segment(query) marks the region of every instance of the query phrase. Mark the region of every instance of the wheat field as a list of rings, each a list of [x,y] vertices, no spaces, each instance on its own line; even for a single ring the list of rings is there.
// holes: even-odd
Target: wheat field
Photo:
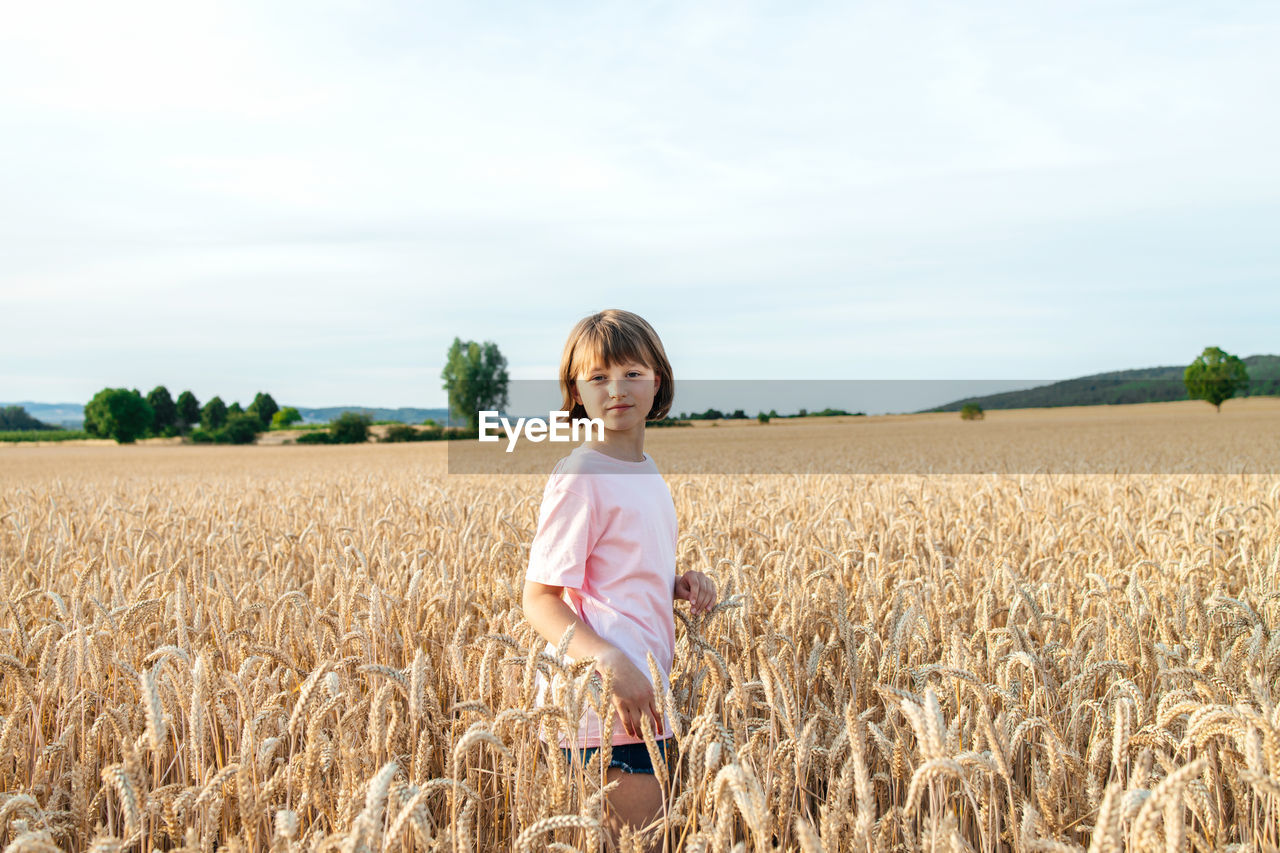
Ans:
[[[1280,850],[1280,467],[1239,462],[1259,447],[1274,455],[1280,408],[1258,401],[1189,427],[1185,410],[1026,415],[962,425],[955,417],[758,427],[652,431],[645,446],[665,472],[682,460],[874,444],[953,448],[957,436],[998,456],[1016,432],[1052,448],[1099,442],[1096,419],[1147,418],[1141,451],[1163,455],[1143,473],[837,474],[672,474],[667,477],[680,521],[678,571],[697,568],[715,577],[722,600],[713,613],[694,619],[677,603],[677,654],[665,705],[678,737],[670,772],[659,772],[667,812],[646,837],[623,836],[624,850],[656,839],[674,850]],[[571,772],[537,734],[573,728],[583,702],[609,706],[579,664],[548,656],[519,611],[522,577],[545,476],[449,476],[443,445],[342,447],[29,447],[0,449],[0,843],[8,850],[590,850],[602,842],[600,760]],[[1219,437],[1238,472],[1196,473],[1168,467],[1194,428]],[[562,706],[534,710],[533,678],[539,668],[571,678]]]

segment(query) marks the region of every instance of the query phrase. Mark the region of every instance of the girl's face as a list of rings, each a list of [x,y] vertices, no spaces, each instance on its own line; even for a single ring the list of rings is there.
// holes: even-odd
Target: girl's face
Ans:
[[[572,388],[574,399],[583,405],[589,418],[601,418],[607,430],[625,431],[643,425],[654,401],[660,381],[654,370],[644,363],[635,361],[616,364],[611,366],[591,365],[579,375]]]

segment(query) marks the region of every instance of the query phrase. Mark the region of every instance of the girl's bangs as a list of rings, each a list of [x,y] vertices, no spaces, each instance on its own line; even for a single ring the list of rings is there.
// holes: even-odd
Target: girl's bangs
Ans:
[[[574,376],[591,366],[612,366],[623,362],[638,361],[654,369],[654,360],[641,339],[637,336],[628,334],[626,329],[606,325],[597,327],[586,332],[575,348],[571,372]]]

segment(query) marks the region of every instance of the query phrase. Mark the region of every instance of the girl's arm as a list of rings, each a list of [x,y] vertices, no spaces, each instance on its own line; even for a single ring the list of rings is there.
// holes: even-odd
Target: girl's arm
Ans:
[[[561,597],[563,587],[549,585],[526,580],[522,597],[522,606],[526,620],[549,642],[557,644],[570,624],[576,626],[566,654],[575,659],[593,657],[597,660],[596,671],[603,675],[607,670],[614,670],[613,700],[623,726],[628,735],[637,738],[642,737],[641,720],[646,713],[652,716],[655,733],[663,730],[662,717],[658,710],[650,681],[620,650],[602,638],[572,610]]]
[[[589,625],[584,622],[562,598],[563,587],[549,585],[526,580],[522,598],[522,606],[526,619],[545,640],[554,644],[559,642],[569,625],[575,625],[575,631],[567,651],[570,657],[576,659],[594,657],[601,662],[607,654],[619,652],[617,648],[600,637]]]

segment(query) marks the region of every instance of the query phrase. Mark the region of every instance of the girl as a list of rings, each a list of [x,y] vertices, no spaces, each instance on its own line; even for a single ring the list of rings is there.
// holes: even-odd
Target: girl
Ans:
[[[548,643],[550,653],[570,625],[576,627],[566,654],[571,658],[594,657],[601,677],[612,669],[615,707],[611,760],[606,782],[620,782],[607,799],[606,822],[614,838],[623,824],[640,829],[658,817],[662,805],[660,788],[643,739],[641,719],[648,714],[663,759],[671,730],[655,701],[646,656],[652,653],[667,690],[675,643],[673,600],[689,600],[692,614],[707,612],[717,600],[714,582],[698,570],[675,577],[677,526],[673,500],[652,458],[643,450],[646,421],[666,417],[673,400],[673,374],[659,337],[644,319],[628,311],[608,310],[584,318],[573,328],[563,351],[559,374],[564,408],[572,418],[600,418],[604,424],[603,439],[588,440],[556,464],[544,493],[523,592],[524,617]],[[560,740],[566,761],[580,748],[584,765],[602,743],[599,715],[588,705],[580,722],[576,743]],[[547,701],[547,684],[539,672],[539,706]]]

